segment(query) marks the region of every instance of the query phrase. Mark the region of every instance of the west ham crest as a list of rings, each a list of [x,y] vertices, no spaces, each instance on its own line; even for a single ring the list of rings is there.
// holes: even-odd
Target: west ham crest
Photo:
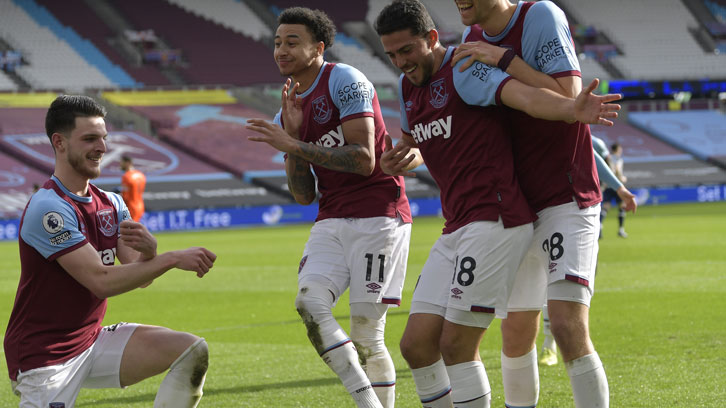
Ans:
[[[117,227],[114,221],[113,215],[113,211],[110,209],[105,209],[97,212],[97,218],[99,229],[105,236],[110,237],[117,233]]]
[[[433,107],[438,109],[444,106],[448,98],[448,94],[446,89],[445,78],[442,78],[431,83],[429,88],[430,94],[430,102]]]
[[[327,99],[325,95],[322,95],[312,101],[312,106],[314,115],[314,119],[317,123],[322,124],[328,122],[332,115],[332,110]]]

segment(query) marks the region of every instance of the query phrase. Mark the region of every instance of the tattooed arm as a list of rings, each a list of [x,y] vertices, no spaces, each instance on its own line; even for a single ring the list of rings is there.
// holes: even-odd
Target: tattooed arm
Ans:
[[[290,154],[285,161],[288,187],[296,202],[303,205],[309,205],[315,200],[316,194],[316,190],[315,179],[312,173],[308,162],[295,155]]]
[[[347,121],[342,124],[342,136],[348,144],[337,147],[323,147],[310,143],[297,143],[289,153],[297,156],[313,164],[336,171],[353,173],[367,176],[371,174],[375,166],[374,139],[374,121],[372,117],[362,117]]]

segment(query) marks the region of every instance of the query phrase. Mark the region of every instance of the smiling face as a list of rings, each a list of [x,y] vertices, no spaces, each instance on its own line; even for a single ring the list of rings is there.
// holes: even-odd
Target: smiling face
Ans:
[[[496,6],[497,0],[453,0],[459,11],[462,23],[467,26],[470,26],[476,24],[480,24],[488,18],[492,13],[494,7]]]
[[[314,41],[312,35],[304,25],[300,24],[280,24],[277,29],[274,42],[274,58],[282,76],[296,76],[301,74],[314,65],[317,59],[322,57],[324,49],[324,43]]]
[[[92,179],[96,178],[100,175],[101,169],[100,165],[103,156],[107,149],[106,144],[107,133],[103,117],[75,117],[75,128],[68,134],[57,134],[62,140],[60,145],[56,147],[56,151],[64,156],[71,168],[80,176],[87,179]]]
[[[422,86],[427,83],[435,71],[435,60],[434,47],[438,41],[437,32],[433,30],[425,35],[425,37],[413,35],[411,30],[402,30],[379,36],[386,53],[393,64],[403,72],[406,77],[416,86]]]

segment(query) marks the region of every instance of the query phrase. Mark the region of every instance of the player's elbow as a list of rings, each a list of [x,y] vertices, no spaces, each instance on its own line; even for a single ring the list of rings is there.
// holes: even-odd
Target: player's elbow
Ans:
[[[361,160],[360,165],[356,174],[358,174],[367,177],[371,175],[375,169],[375,156],[371,155],[364,160]]]
[[[317,195],[313,194],[293,194],[293,196],[296,202],[297,203],[301,205],[309,205],[313,203]]]
[[[98,284],[91,285],[87,288],[98,298],[102,300],[113,296],[114,295],[110,290],[109,288],[101,284],[97,283]]]

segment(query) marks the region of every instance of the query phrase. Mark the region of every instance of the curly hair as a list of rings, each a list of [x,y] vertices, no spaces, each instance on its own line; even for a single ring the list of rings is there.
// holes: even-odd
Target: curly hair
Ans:
[[[282,11],[278,18],[278,24],[300,24],[305,26],[312,35],[315,41],[324,43],[325,49],[329,49],[334,44],[334,40],[336,33],[336,29],[335,25],[330,18],[324,11],[311,9],[303,7],[291,7]]]
[[[435,29],[435,25],[430,15],[423,4],[417,0],[396,0],[383,9],[378,16],[375,22],[374,27],[379,36],[390,34],[402,30],[409,29],[414,36],[422,36]]]

